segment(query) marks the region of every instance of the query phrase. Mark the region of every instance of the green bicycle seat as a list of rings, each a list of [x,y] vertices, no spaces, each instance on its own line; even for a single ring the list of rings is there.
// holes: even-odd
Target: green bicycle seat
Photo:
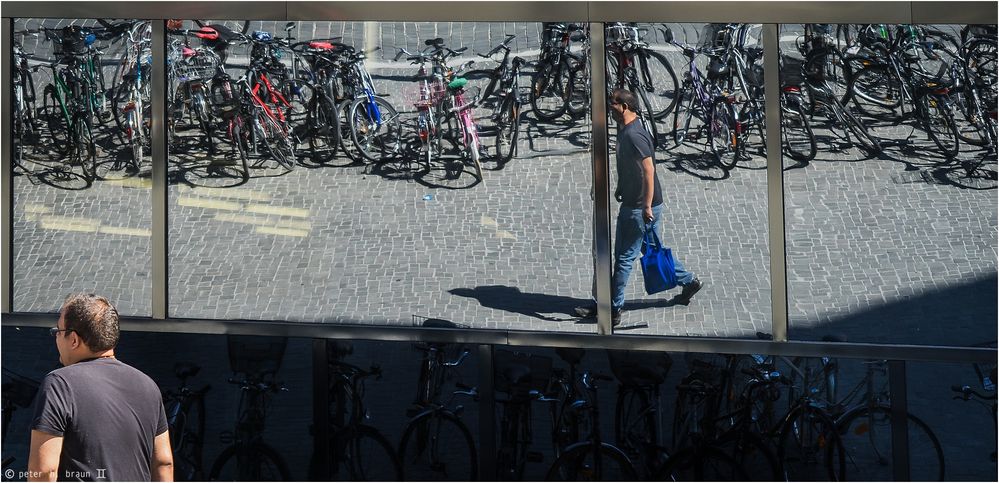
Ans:
[[[453,80],[448,84],[448,88],[454,90],[462,88],[468,83],[467,79],[462,77],[458,77]]]

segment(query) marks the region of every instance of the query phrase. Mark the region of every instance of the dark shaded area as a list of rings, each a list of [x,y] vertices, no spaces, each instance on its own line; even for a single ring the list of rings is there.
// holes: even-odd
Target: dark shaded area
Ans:
[[[525,292],[521,292],[519,288],[500,285],[489,285],[472,288],[459,288],[448,290],[453,295],[476,299],[484,307],[523,315],[547,321],[564,321],[578,319],[572,310],[577,306],[588,304],[589,300],[564,296]],[[561,314],[567,317],[553,317],[545,314]]]

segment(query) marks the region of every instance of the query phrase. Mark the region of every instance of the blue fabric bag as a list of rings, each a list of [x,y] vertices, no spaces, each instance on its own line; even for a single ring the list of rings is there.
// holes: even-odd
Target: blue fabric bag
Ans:
[[[675,262],[670,248],[664,248],[656,232],[651,224],[647,224],[643,238],[641,264],[644,278],[645,290],[649,295],[672,289],[678,285],[675,270]]]

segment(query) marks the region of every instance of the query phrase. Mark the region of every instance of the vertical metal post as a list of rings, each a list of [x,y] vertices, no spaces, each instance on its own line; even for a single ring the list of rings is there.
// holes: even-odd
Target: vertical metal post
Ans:
[[[765,93],[765,105],[767,165],[767,187],[772,319],[772,332],[774,341],[788,341],[787,284],[785,238],[784,199],[779,99],[779,67],[778,60],[779,24],[764,24],[762,30],[762,38],[764,50]]]
[[[910,457],[908,439],[907,397],[906,366],[905,360],[890,360],[889,365],[889,378],[891,405],[892,458],[894,481],[910,481]]]
[[[167,87],[165,22],[161,20],[152,20],[152,39],[151,106],[152,113],[151,126],[152,195],[152,318],[157,319],[165,319],[168,314],[168,274],[167,270],[168,224],[167,174],[166,97]]]
[[[607,335],[612,333],[611,314],[611,285],[610,192],[609,185],[610,181],[608,147],[605,65],[606,61],[605,55],[604,24],[600,22],[590,22],[590,36],[591,109],[592,167],[593,171],[594,213],[595,268],[598,334]]]
[[[496,473],[495,466],[496,445],[495,440],[495,402],[493,356],[493,345],[479,345],[479,382],[478,386],[479,396],[479,439],[480,443],[478,447],[479,469],[479,481],[494,481]]]
[[[312,365],[313,375],[313,453],[315,460],[314,468],[317,474],[307,475],[307,480],[316,481],[327,481],[331,475],[331,468],[329,428],[329,371],[327,345],[327,339],[313,339],[313,361]]]
[[[2,111],[3,127],[0,142],[2,149],[0,167],[0,190],[3,197],[0,218],[0,236],[2,240],[4,253],[0,258],[0,272],[3,282],[0,288],[0,312],[10,313],[12,309],[13,279],[13,243],[12,239],[13,229],[13,156],[12,135],[13,117],[11,100],[13,95],[12,76],[10,72],[12,62],[13,18],[3,18],[2,28],[3,33],[0,37],[0,60],[3,66],[2,85],[3,93],[0,97],[0,111]]]

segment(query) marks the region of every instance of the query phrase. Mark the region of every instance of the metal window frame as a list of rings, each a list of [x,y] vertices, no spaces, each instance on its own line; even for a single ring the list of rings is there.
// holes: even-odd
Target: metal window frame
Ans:
[[[3,62],[9,62],[14,17],[92,18],[97,17],[158,19],[194,17],[219,19],[385,21],[540,21],[573,19],[590,21],[597,36],[604,21],[681,22],[742,22],[763,24],[766,71],[776,71],[777,26],[781,23],[827,22],[832,23],[974,23],[996,17],[998,2],[719,2],[708,4],[693,2],[407,2],[380,2],[376,10],[365,2],[254,2],[252,11],[240,3],[153,2],[40,2],[12,1],[0,6],[5,34],[0,38]],[[168,309],[168,241],[165,118],[165,59],[156,55],[153,67],[153,225],[152,318],[125,318],[122,329],[201,333],[248,333],[266,335],[342,334],[382,340],[419,340],[424,337],[468,340],[480,343],[563,346],[569,341],[582,347],[750,353],[764,352],[791,355],[832,355],[860,357],[889,354],[900,360],[978,361],[994,359],[995,349],[935,346],[788,341],[787,297],[782,173],[778,123],[768,124],[767,194],[774,342],[731,339],[630,336],[601,337],[590,334],[552,334],[535,332],[472,330],[466,334],[397,327],[327,327],[289,322],[197,320],[171,318]],[[598,281],[598,334],[611,333],[609,304],[610,233],[609,166],[606,148],[606,108],[601,89],[593,89],[593,149],[596,267]],[[0,214],[4,254],[0,259],[0,308],[7,326],[49,324],[50,315],[13,313],[13,197],[11,133],[3,130],[2,171],[3,205]],[[603,82],[602,56],[594,55],[591,66],[594,84]],[[166,45],[163,22],[154,22],[153,47]],[[775,119],[779,112],[776,95],[766,100],[767,115]],[[12,116],[9,96],[0,96],[4,120]],[[766,76],[767,90],[776,91],[777,76]],[[11,88],[9,76],[2,80],[7,93]]]

